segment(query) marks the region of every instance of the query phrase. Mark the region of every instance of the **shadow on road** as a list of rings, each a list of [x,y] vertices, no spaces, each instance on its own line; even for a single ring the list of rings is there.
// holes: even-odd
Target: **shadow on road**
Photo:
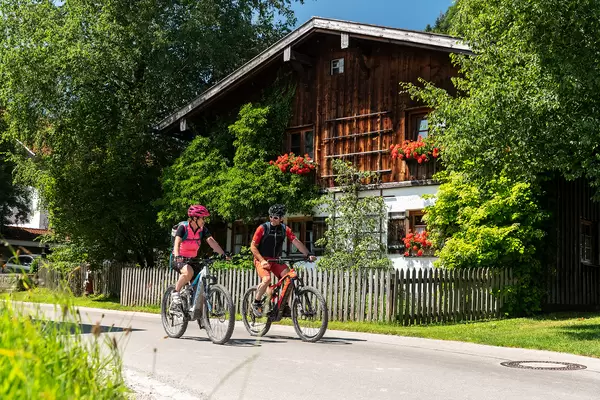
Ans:
[[[45,329],[55,329],[58,331],[68,332],[72,334],[79,333],[83,334],[98,333],[109,333],[126,332],[145,331],[145,329],[140,329],[129,327],[120,327],[112,325],[88,324],[84,323],[78,324],[70,322],[50,321],[41,321],[41,322]],[[77,326],[79,326],[79,331],[78,333]]]
[[[350,342],[367,342],[363,339],[349,338],[329,337],[325,336],[315,344],[325,344],[344,345],[348,345],[353,344]],[[265,338],[272,339],[279,339],[283,342],[290,341],[303,341],[298,337],[294,336],[272,335],[268,335],[264,338],[261,338],[262,341],[266,341]]]
[[[285,343],[285,341],[279,340],[273,340],[269,338],[240,339],[232,339],[224,346],[241,347],[260,347],[262,343]],[[180,339],[189,340],[201,342],[211,342],[209,338],[205,337],[184,336]]]
[[[325,337],[320,340],[317,344],[323,344],[344,345],[349,345],[354,344],[351,342],[366,342],[366,339],[346,338],[329,337]]]

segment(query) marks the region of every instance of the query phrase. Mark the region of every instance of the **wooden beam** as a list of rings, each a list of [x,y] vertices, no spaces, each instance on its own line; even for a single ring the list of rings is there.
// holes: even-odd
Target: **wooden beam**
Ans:
[[[383,170],[379,170],[371,171],[369,172],[380,173],[390,173],[393,171],[390,169],[387,169]],[[319,177],[324,179],[326,178],[330,178],[340,176],[339,174],[333,174],[329,175],[323,175]]]
[[[325,142],[336,139],[343,139],[355,137],[366,136],[383,133],[390,133],[394,131],[391,129],[382,129],[384,130],[379,130],[361,133],[357,133],[353,134],[338,136],[323,139],[324,143]]]
[[[185,132],[187,129],[187,119],[185,118],[181,118],[179,122],[180,122],[180,132]]]
[[[362,114],[351,116],[332,119],[326,120],[323,122],[330,122],[339,121],[350,120],[359,118],[363,118],[376,116],[388,114],[390,112],[388,111],[381,111],[379,112],[370,113],[366,114]]]
[[[377,150],[360,152],[343,154],[326,155],[325,158],[341,158],[358,155],[366,155],[370,154],[387,153],[391,151],[388,149],[380,149],[382,150]]]
[[[349,34],[344,32],[342,32],[341,35],[341,49],[347,49],[349,46]]]
[[[310,57],[306,55],[299,53],[295,51],[291,50],[291,47],[287,47],[284,51],[283,55],[284,57],[284,62],[287,62],[296,61],[304,65],[310,66],[314,65],[314,60]]]

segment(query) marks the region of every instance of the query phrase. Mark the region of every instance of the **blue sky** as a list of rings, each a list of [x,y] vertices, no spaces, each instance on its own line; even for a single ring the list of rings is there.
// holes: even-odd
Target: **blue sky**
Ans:
[[[297,17],[297,26],[301,25],[313,16],[325,17],[399,28],[414,30],[424,30],[427,24],[434,24],[436,18],[452,4],[453,0],[305,0],[304,4],[297,3],[292,5]]]

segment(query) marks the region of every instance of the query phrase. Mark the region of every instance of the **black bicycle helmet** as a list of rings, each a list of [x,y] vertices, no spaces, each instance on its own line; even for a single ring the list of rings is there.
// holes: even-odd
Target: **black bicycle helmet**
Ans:
[[[269,216],[277,216],[281,218],[285,215],[287,210],[286,209],[285,205],[281,204],[274,204],[268,209]]]

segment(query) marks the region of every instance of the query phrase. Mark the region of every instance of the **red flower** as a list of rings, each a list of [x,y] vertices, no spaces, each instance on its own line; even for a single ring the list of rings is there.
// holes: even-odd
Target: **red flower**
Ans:
[[[290,153],[279,156],[276,161],[270,161],[270,165],[274,165],[278,167],[280,171],[284,173],[288,172],[300,175],[305,175],[316,169],[316,163],[306,153],[303,157],[297,156],[296,157],[294,153]]]
[[[431,248],[431,242],[427,240],[428,232],[424,230],[423,232],[414,234],[414,233],[409,232],[403,240],[404,243],[407,250],[405,253],[405,256],[421,256],[424,254],[424,250]]]
[[[430,157],[435,158],[439,157],[440,152],[438,147],[434,147],[434,142],[431,137],[424,139],[420,136],[416,141],[405,140],[402,144],[392,144],[390,147],[390,151],[392,159],[405,159],[407,160],[414,159],[421,163],[428,161]]]

